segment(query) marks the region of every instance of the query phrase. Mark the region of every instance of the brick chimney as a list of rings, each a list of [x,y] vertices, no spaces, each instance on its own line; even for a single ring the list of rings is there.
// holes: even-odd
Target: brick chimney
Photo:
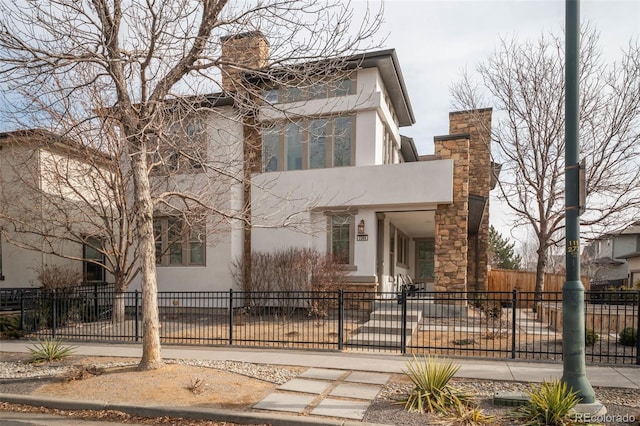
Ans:
[[[262,68],[268,66],[269,52],[269,43],[263,34],[259,31],[252,31],[239,34],[226,36],[221,38],[222,48],[222,54],[221,59],[225,64],[221,66],[222,78],[222,86],[224,90],[236,90],[236,83],[239,79],[239,74],[243,71]]]

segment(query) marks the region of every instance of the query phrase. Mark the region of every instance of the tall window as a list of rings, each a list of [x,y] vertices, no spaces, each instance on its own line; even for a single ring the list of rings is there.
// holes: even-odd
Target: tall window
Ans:
[[[416,242],[416,279],[421,280],[434,280],[434,262],[435,244],[434,239],[426,239],[424,240],[420,240]]]
[[[204,224],[188,225],[180,218],[174,217],[155,217],[154,222],[155,247],[156,263],[161,266],[176,266],[205,265],[205,231]]]
[[[102,282],[106,281],[106,275],[104,266],[106,258],[103,252],[103,242],[99,238],[89,237],[83,245],[83,277],[85,282]]]
[[[334,167],[345,166],[351,166],[351,117],[339,117],[334,120],[333,133],[333,149],[334,147],[333,164]]]
[[[265,172],[347,166],[353,165],[352,155],[353,151],[352,145],[354,138],[353,131],[354,127],[352,116],[329,118],[320,118],[276,125],[263,131],[263,168]],[[285,161],[281,161],[284,157]]]
[[[390,225],[389,242],[389,274],[391,277],[395,277],[395,270],[396,260],[395,253],[396,249],[395,228],[393,225]]]
[[[330,217],[331,252],[338,263],[347,264],[352,264],[352,246],[353,224],[353,216],[349,215],[335,215]]]
[[[278,171],[280,166],[280,132],[278,128],[273,128],[269,129],[265,129],[263,133],[263,169],[268,172],[273,171]]]
[[[408,268],[409,260],[409,238],[398,230],[397,235],[397,262],[403,266]]]
[[[302,146],[303,138],[302,130],[299,123],[294,122],[292,123],[287,123],[285,133],[287,160],[287,170],[300,170],[303,166],[303,151]]]
[[[318,168],[323,168],[327,167],[327,120],[323,119],[318,119],[314,120],[311,120],[309,126],[309,168],[313,169]]]

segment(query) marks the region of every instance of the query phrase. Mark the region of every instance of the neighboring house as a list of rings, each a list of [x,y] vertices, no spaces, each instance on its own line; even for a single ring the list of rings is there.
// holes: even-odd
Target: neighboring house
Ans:
[[[620,232],[603,235],[587,246],[583,252],[582,261],[589,274],[592,281],[615,281],[624,280],[631,285],[640,280],[640,221],[636,221]]]
[[[216,113],[204,114],[193,122],[205,130],[207,157],[213,159],[221,144],[229,147],[227,155],[244,157],[244,165],[235,170],[245,181],[230,182],[224,203],[230,209],[240,212],[249,205],[248,226],[237,220],[214,229],[210,218],[196,233],[207,237],[193,238],[194,230],[184,233],[183,241],[170,250],[171,218],[159,214],[155,224],[158,237],[158,283],[160,291],[226,290],[234,287],[230,264],[241,257],[247,258],[254,252],[299,247],[334,254],[348,271],[345,287],[380,292],[393,291],[400,275],[407,274],[417,281],[433,283],[435,289],[445,291],[487,290],[489,192],[495,184],[495,170],[490,158],[491,109],[450,113],[449,135],[434,137],[434,155],[418,155],[413,139],[400,135],[400,128],[414,125],[415,119],[395,50],[383,50],[352,57],[353,73],[335,85],[322,85],[293,93],[289,89],[264,85],[265,96],[275,107],[262,107],[256,120],[264,130],[258,135],[234,117],[233,102],[222,94],[211,95]],[[259,32],[224,38],[223,54],[230,55],[229,62],[268,63],[268,43]],[[231,87],[238,73],[223,73],[223,88]],[[11,278],[11,286],[25,285],[29,279],[17,280]],[[5,257],[13,249],[4,244]],[[8,277],[11,271],[0,269]]]
[[[101,167],[103,154],[86,147],[79,149],[58,136],[44,130],[35,129],[14,132],[0,133],[0,288],[39,286],[38,273],[46,266],[72,265],[80,272],[83,282],[104,282],[110,279],[103,268],[90,261],[103,262],[103,255],[95,249],[97,241],[91,220],[85,217],[86,212],[78,209],[79,199],[96,204],[100,191],[99,180],[90,177],[94,170],[85,159],[86,154],[92,156],[94,166]],[[84,239],[86,244],[74,243],[72,233],[82,236],[75,241]],[[62,258],[51,253],[63,254],[67,258]],[[10,223],[4,218],[14,218]]]

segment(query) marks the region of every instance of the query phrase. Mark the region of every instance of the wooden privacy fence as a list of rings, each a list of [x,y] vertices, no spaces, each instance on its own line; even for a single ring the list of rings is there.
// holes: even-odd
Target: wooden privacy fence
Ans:
[[[516,289],[523,292],[535,292],[535,284],[536,272],[526,271],[492,269],[488,275],[488,292],[510,292]],[[547,273],[545,276],[543,300],[554,300],[558,297],[557,292],[561,292],[566,279],[565,274],[553,274]],[[582,275],[581,280],[586,290],[590,290],[590,283],[588,277]],[[505,294],[504,298],[510,300],[511,296]]]

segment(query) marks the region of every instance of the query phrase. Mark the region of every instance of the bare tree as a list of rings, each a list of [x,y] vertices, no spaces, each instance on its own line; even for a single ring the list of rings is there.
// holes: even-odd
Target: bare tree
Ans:
[[[186,219],[215,216],[220,221],[247,220],[247,204],[240,209],[226,209],[210,202],[216,197],[201,199],[201,191],[188,191],[189,184],[205,175],[208,179],[240,182],[247,189],[246,179],[260,162],[259,144],[243,143],[242,168],[234,174],[227,168],[220,170],[210,158],[201,162],[206,170],[201,173],[174,174],[173,178],[157,179],[153,176],[165,166],[174,171],[184,164],[202,161],[181,146],[177,152],[162,153],[177,138],[170,129],[177,115],[185,118],[205,112],[220,114],[219,106],[227,101],[232,104],[232,112],[223,112],[244,126],[245,141],[258,134],[256,119],[259,105],[272,104],[263,94],[264,83],[305,89],[320,78],[331,82],[348,71],[346,56],[358,53],[378,30],[380,14],[368,15],[354,26],[351,21],[353,16],[348,4],[285,0],[230,2],[224,0],[124,2],[120,0],[52,0],[42,2],[18,1],[0,5],[0,82],[12,106],[6,114],[32,127],[37,119],[44,119],[47,127],[65,136],[74,128],[90,122],[97,128],[115,126],[122,169],[131,174],[131,199],[143,297],[143,355],[139,368],[150,369],[162,366],[159,335],[154,228],[154,212],[174,210]],[[225,36],[258,30],[269,42],[269,62],[224,54]],[[69,112],[78,118],[71,128],[51,118],[51,110],[58,116]],[[24,93],[45,99],[46,108],[29,102]],[[84,108],[73,101],[87,97],[96,100],[90,108]],[[199,94],[219,92],[219,96],[207,97]],[[208,132],[229,130],[209,128]],[[217,194],[224,191],[221,183]]]
[[[514,212],[513,224],[533,228],[537,242],[536,291],[539,295],[544,290],[544,272],[547,266],[550,247],[556,246],[564,239],[564,148],[565,144],[564,125],[564,40],[562,36],[544,35],[535,41],[502,40],[496,52],[476,68],[481,81],[477,84],[467,72],[451,89],[456,107],[473,108],[477,105],[493,104],[498,122],[493,125],[492,140],[496,148],[495,161],[503,163],[503,173],[499,182],[500,197]],[[599,35],[592,26],[585,25],[581,33],[580,74],[580,141],[581,157],[586,161],[586,184],[587,194],[586,213],[582,215],[581,224],[586,232],[597,234],[603,229],[617,226],[640,213],[640,96],[640,46],[632,41],[616,63],[604,63],[598,43]]]

